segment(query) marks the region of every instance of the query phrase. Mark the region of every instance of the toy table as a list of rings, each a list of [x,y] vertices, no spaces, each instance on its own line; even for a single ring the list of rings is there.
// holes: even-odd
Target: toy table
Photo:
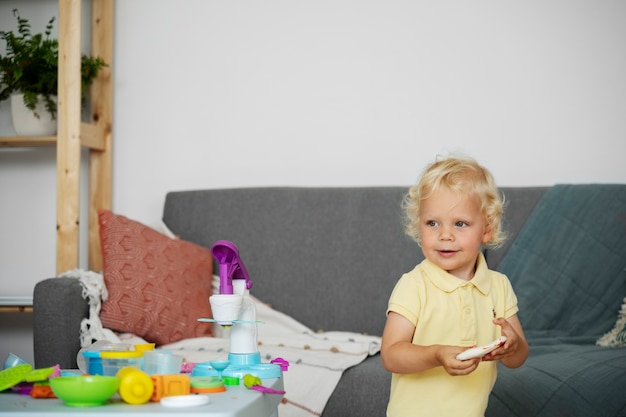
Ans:
[[[28,395],[21,395],[10,391],[0,392],[0,416],[17,416],[21,417],[58,416],[64,415],[77,416],[120,417],[125,416],[165,414],[210,417],[278,417],[277,407],[283,395],[266,394],[246,389],[242,384],[238,386],[229,386],[225,392],[210,394],[200,394],[209,396],[210,400],[208,404],[184,408],[167,408],[156,402],[151,402],[141,405],[130,405],[123,402],[117,394],[110,400],[102,406],[88,407],[68,407],[60,399],[34,399]],[[279,390],[283,389],[283,378],[263,379],[263,385]]]

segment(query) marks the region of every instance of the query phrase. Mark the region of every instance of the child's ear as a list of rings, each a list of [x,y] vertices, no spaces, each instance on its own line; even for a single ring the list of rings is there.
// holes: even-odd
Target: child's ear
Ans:
[[[486,227],[482,237],[482,243],[486,244],[487,243],[491,240],[493,236],[493,232],[491,226],[492,225],[487,225],[487,227]]]

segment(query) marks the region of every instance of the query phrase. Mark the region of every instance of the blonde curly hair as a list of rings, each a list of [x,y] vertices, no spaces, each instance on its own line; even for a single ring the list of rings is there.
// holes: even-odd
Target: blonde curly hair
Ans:
[[[495,248],[501,245],[507,237],[502,229],[502,219],[504,207],[504,198],[499,191],[490,171],[480,165],[472,158],[465,156],[452,156],[444,158],[440,158],[426,167],[418,183],[410,187],[402,202],[405,213],[405,232],[420,245],[421,237],[419,233],[421,202],[429,197],[438,189],[443,188],[467,196],[477,196],[481,204],[481,210],[492,232],[492,237],[484,246]]]

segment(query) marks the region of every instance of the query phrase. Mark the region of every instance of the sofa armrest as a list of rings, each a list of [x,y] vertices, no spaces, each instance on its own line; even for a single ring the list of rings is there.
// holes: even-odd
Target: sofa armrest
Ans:
[[[77,278],[49,278],[39,282],[35,285],[33,297],[33,334],[35,367],[40,368],[53,366],[57,364],[63,369],[77,369],[76,357],[80,348],[80,326],[83,319],[88,317],[89,311],[88,301],[82,297],[82,286]]]

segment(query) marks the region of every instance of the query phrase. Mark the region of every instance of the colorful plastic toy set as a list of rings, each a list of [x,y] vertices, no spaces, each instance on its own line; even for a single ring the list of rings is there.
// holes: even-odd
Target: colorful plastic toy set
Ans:
[[[117,370],[114,375],[104,375],[106,366],[100,365],[101,374],[77,374],[70,371],[61,371],[58,366],[34,370],[31,365],[21,360],[15,360],[16,356],[11,353],[4,364],[9,366],[0,372],[0,391],[11,389],[17,393],[37,398],[60,398],[67,406],[78,407],[87,407],[103,405],[117,394],[122,401],[128,404],[137,405],[149,402],[159,402],[166,407],[179,407],[206,404],[208,399],[192,398],[202,394],[226,392],[228,386],[238,386],[242,383],[246,388],[269,394],[284,394],[284,391],[263,387],[261,378],[251,374],[245,374],[241,378],[234,376],[196,376],[179,372],[182,366],[178,366],[178,372],[167,374],[149,374],[140,369],[140,366],[124,366]],[[130,355],[132,349],[115,352],[111,351],[103,352],[102,358],[106,360],[110,353],[114,358],[119,359],[117,353],[125,352],[121,359],[137,359],[136,355]],[[228,366],[228,361],[214,361],[216,367],[212,371],[219,372]],[[285,369],[289,365],[286,361],[278,359],[280,369]],[[184,368],[189,369],[189,364]]]
[[[94,406],[103,405],[117,393],[124,403],[135,405],[159,401],[164,407],[179,407],[199,405],[209,403],[206,394],[225,392],[228,386],[240,386],[266,394],[282,395],[286,392],[263,386],[262,379],[281,378],[289,363],[280,357],[268,363],[262,363],[258,349],[256,312],[249,293],[252,284],[236,245],[227,241],[217,241],[211,249],[220,266],[220,292],[209,297],[214,318],[198,318],[199,321],[215,322],[222,326],[230,328],[230,351],[227,360],[219,360],[190,365],[171,352],[163,350],[154,350],[154,344],[130,345],[99,341],[88,347],[81,349],[77,357],[77,364],[82,375],[74,374],[62,375],[58,367],[36,370],[13,355],[8,356],[4,370],[0,372],[0,391],[11,388],[38,398],[58,397],[68,406]],[[47,388],[35,388],[35,383]]]
[[[54,377],[62,375],[58,366],[54,367],[38,369],[33,369],[31,365],[20,359],[14,364],[5,367],[0,373],[0,391],[11,389],[16,392],[21,394],[30,395],[36,398],[49,398],[53,395],[48,384],[48,379]],[[9,353],[9,357],[5,362],[5,366],[10,359],[16,355],[10,354]]]

